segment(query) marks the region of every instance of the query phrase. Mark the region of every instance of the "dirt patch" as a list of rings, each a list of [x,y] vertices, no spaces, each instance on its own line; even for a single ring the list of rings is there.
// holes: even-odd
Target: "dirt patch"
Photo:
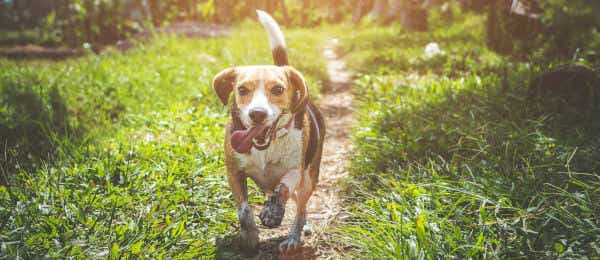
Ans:
[[[76,57],[81,56],[85,53],[83,49],[75,49],[64,47],[48,47],[33,45],[16,45],[18,46],[4,47],[0,47],[0,57],[5,57],[11,59],[46,59],[59,60],[71,57]]]
[[[314,248],[318,259],[341,259],[340,252],[345,251],[331,241],[331,230],[342,217],[342,203],[344,191],[339,181],[348,177],[349,156],[352,149],[351,136],[353,121],[353,112],[352,75],[346,68],[345,62],[335,53],[335,48],[338,43],[338,39],[334,39],[324,47],[324,55],[326,60],[329,79],[328,86],[322,94],[320,101],[320,108],[324,114],[327,128],[323,154],[319,184],[315,193],[309,202],[308,210],[309,210],[308,218],[313,230],[311,235],[305,237],[305,247]]]

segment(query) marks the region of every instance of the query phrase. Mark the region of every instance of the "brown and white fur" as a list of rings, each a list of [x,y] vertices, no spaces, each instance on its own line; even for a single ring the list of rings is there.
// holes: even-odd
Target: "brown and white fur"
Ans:
[[[294,223],[290,230],[288,238],[278,246],[281,253],[301,248],[301,233],[306,221],[306,209],[307,203],[317,184],[325,131],[325,125],[320,110],[310,101],[307,85],[300,72],[289,66],[283,34],[274,19],[265,12],[257,11],[259,19],[267,31],[275,65],[247,66],[228,68],[216,75],[213,81],[213,87],[223,103],[227,104],[230,95],[233,91],[235,97],[231,108],[232,112],[227,125],[225,139],[225,160],[229,184],[238,206],[238,214],[241,228],[240,235],[240,243],[243,250],[252,253],[257,252],[259,243],[258,230],[254,220],[252,208],[248,205],[247,178],[251,178],[264,192],[271,195],[259,215],[262,224],[268,227],[276,227],[280,225],[283,217],[287,200],[292,197],[296,202],[297,209]],[[286,110],[290,114],[288,127],[277,129],[277,136],[266,149],[260,150],[253,146],[248,153],[239,153],[232,147],[231,137],[235,130],[246,129],[258,125],[272,126]]]

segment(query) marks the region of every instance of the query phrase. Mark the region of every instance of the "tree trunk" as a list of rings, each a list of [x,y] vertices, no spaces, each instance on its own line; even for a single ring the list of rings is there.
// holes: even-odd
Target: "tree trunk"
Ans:
[[[260,8],[258,8],[257,0],[247,0],[244,8],[245,8],[245,16],[250,17],[256,17],[256,10]]]
[[[214,0],[215,6],[216,21],[222,23],[228,24],[232,22],[232,13],[233,5],[232,1],[228,0]]]
[[[266,0],[266,6],[264,10],[268,12],[269,14],[273,14],[275,12],[278,0]]]
[[[404,28],[410,31],[428,31],[428,13],[426,9],[424,9],[418,1],[406,1],[402,9],[401,20],[402,24]]]
[[[343,4],[341,0],[331,0],[328,5],[328,8],[329,20],[333,22],[338,22],[341,18],[340,12],[340,8],[342,5]]]
[[[284,0],[280,0],[279,3],[283,16],[283,23],[285,24],[289,24],[289,20],[287,8]]]
[[[375,0],[374,5],[371,11],[370,16],[374,18],[379,18],[384,16],[386,12],[388,5],[388,1],[386,0]]]
[[[363,11],[364,5],[365,5],[364,0],[356,0],[353,13],[352,22],[356,24],[357,23],[361,20],[363,15]]]
[[[301,23],[304,25],[306,25],[308,21],[308,15],[307,10],[309,10],[310,9],[312,5],[311,0],[304,0],[303,3],[301,12]]]

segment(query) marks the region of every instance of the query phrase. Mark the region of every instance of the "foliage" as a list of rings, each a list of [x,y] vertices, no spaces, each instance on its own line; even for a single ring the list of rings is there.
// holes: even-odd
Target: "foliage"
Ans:
[[[600,140],[597,135],[600,126],[594,118],[600,111],[569,111],[547,108],[561,104],[531,99],[528,95],[528,82],[548,66],[538,63],[515,63],[498,56],[484,47],[480,18],[469,15],[455,24],[438,26],[430,33],[404,33],[398,28],[371,28],[341,39],[351,65],[361,70],[356,89],[359,99],[358,124],[354,131],[355,156],[352,161],[348,203],[350,217],[337,234],[356,250],[355,255],[371,259],[516,258],[598,257],[600,241],[598,191],[600,187]],[[428,42],[437,42],[445,53],[431,58],[424,56],[423,49]]]
[[[597,14],[600,10],[600,2],[592,0],[577,0],[573,1],[557,0],[548,1],[520,0],[523,5],[528,6],[527,15],[518,14],[510,10],[510,1],[493,0],[488,8],[488,46],[497,51],[517,57],[526,58],[533,52],[539,52],[537,59],[543,58],[544,56],[570,58],[578,58],[583,57],[589,60],[599,61],[597,51],[600,38],[598,31],[600,27],[600,19]]]
[[[236,211],[224,174],[221,142],[227,111],[219,102],[210,85],[213,75],[228,66],[272,63],[266,35],[261,27],[255,23],[235,29],[233,38],[194,40],[162,36],[125,54],[111,52],[58,62],[29,62],[0,61],[0,119],[0,129],[12,129],[7,133],[1,131],[0,140],[7,152],[34,153],[38,136],[48,142],[51,155],[38,161],[25,155],[0,170],[10,185],[0,186],[0,257],[43,258],[129,258],[195,258],[213,256],[215,249],[215,241],[236,232]],[[315,94],[325,72],[320,52],[321,36],[307,31],[286,31],[292,64],[303,72]],[[60,134],[58,123],[64,124],[66,129],[78,129],[78,135]],[[21,95],[36,101],[23,104],[12,99]],[[63,105],[54,105],[55,88]],[[58,111],[67,111],[62,119],[53,119]],[[260,200],[256,189],[252,189],[253,201]],[[5,147],[6,140],[16,140],[15,144]],[[31,129],[37,131],[31,135],[21,129]]]
[[[88,0],[74,0],[65,3],[65,7],[62,14],[63,22],[61,29],[65,40],[73,46],[82,42],[103,44],[113,43],[123,38],[134,30],[128,24],[129,17],[125,15],[126,5],[123,1],[115,0],[117,1],[107,0],[100,1]]]
[[[600,57],[598,50],[600,42],[600,18],[598,14],[600,11],[600,2],[592,0],[571,0],[567,1],[561,0],[556,0],[552,1],[539,1],[543,10],[542,22],[547,29],[543,36],[550,44],[549,49],[546,53],[567,55],[569,58],[575,55],[598,61]]]
[[[297,26],[306,25],[318,25],[324,22],[340,22],[352,8],[352,1],[288,1],[285,12],[280,8],[275,8],[274,1],[191,0],[151,0],[145,1],[123,0],[48,0],[40,4],[33,0],[24,0],[20,1],[0,1],[0,22],[6,25],[0,28],[0,44],[13,44],[34,43],[46,45],[56,45],[67,44],[73,46],[79,46],[85,42],[94,46],[112,44],[132,36],[139,32],[152,30],[154,28],[179,22],[232,23],[240,23],[246,19],[255,17],[255,9],[266,9],[284,24]]]
[[[277,1],[187,0],[145,1],[123,0],[51,0],[39,2],[32,0],[0,2],[0,23],[4,24],[0,36],[0,43],[8,44],[32,42],[47,45],[56,45],[67,44],[73,46],[89,43],[95,47],[114,43],[143,31],[149,31],[153,28],[180,22],[200,22],[239,23],[246,19],[255,17],[254,9],[264,9],[273,14],[277,20],[289,26],[316,26],[326,23],[337,23],[350,20],[350,14],[358,10],[357,1],[343,0],[317,1]],[[520,0],[524,4],[537,7],[532,10],[533,18],[510,12],[511,1],[497,0],[492,1],[460,0],[463,10],[488,11],[488,46],[501,53],[523,58],[536,50],[541,58],[547,55],[569,57],[575,56],[598,59],[598,49],[600,21],[596,14],[600,11],[600,3],[594,0],[554,0],[550,1]],[[414,10],[405,12],[409,6],[407,1],[389,1],[388,12],[408,26],[430,11],[437,12],[438,6],[456,6],[455,1],[438,1],[438,5],[434,4],[428,5],[431,9],[417,15]],[[362,1],[362,7],[368,9],[373,8],[373,1]],[[385,1],[377,1],[381,6],[386,6]],[[360,14],[365,15],[369,10],[363,10]]]

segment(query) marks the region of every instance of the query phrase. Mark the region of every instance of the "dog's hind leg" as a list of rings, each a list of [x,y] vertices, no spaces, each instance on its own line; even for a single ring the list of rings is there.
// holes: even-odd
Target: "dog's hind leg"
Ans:
[[[300,182],[301,178],[300,169],[295,169],[290,171],[282,177],[280,184],[278,184],[270,198],[266,202],[259,216],[263,225],[272,228],[280,226],[285,214],[285,206],[290,196],[293,195],[296,188]]]

